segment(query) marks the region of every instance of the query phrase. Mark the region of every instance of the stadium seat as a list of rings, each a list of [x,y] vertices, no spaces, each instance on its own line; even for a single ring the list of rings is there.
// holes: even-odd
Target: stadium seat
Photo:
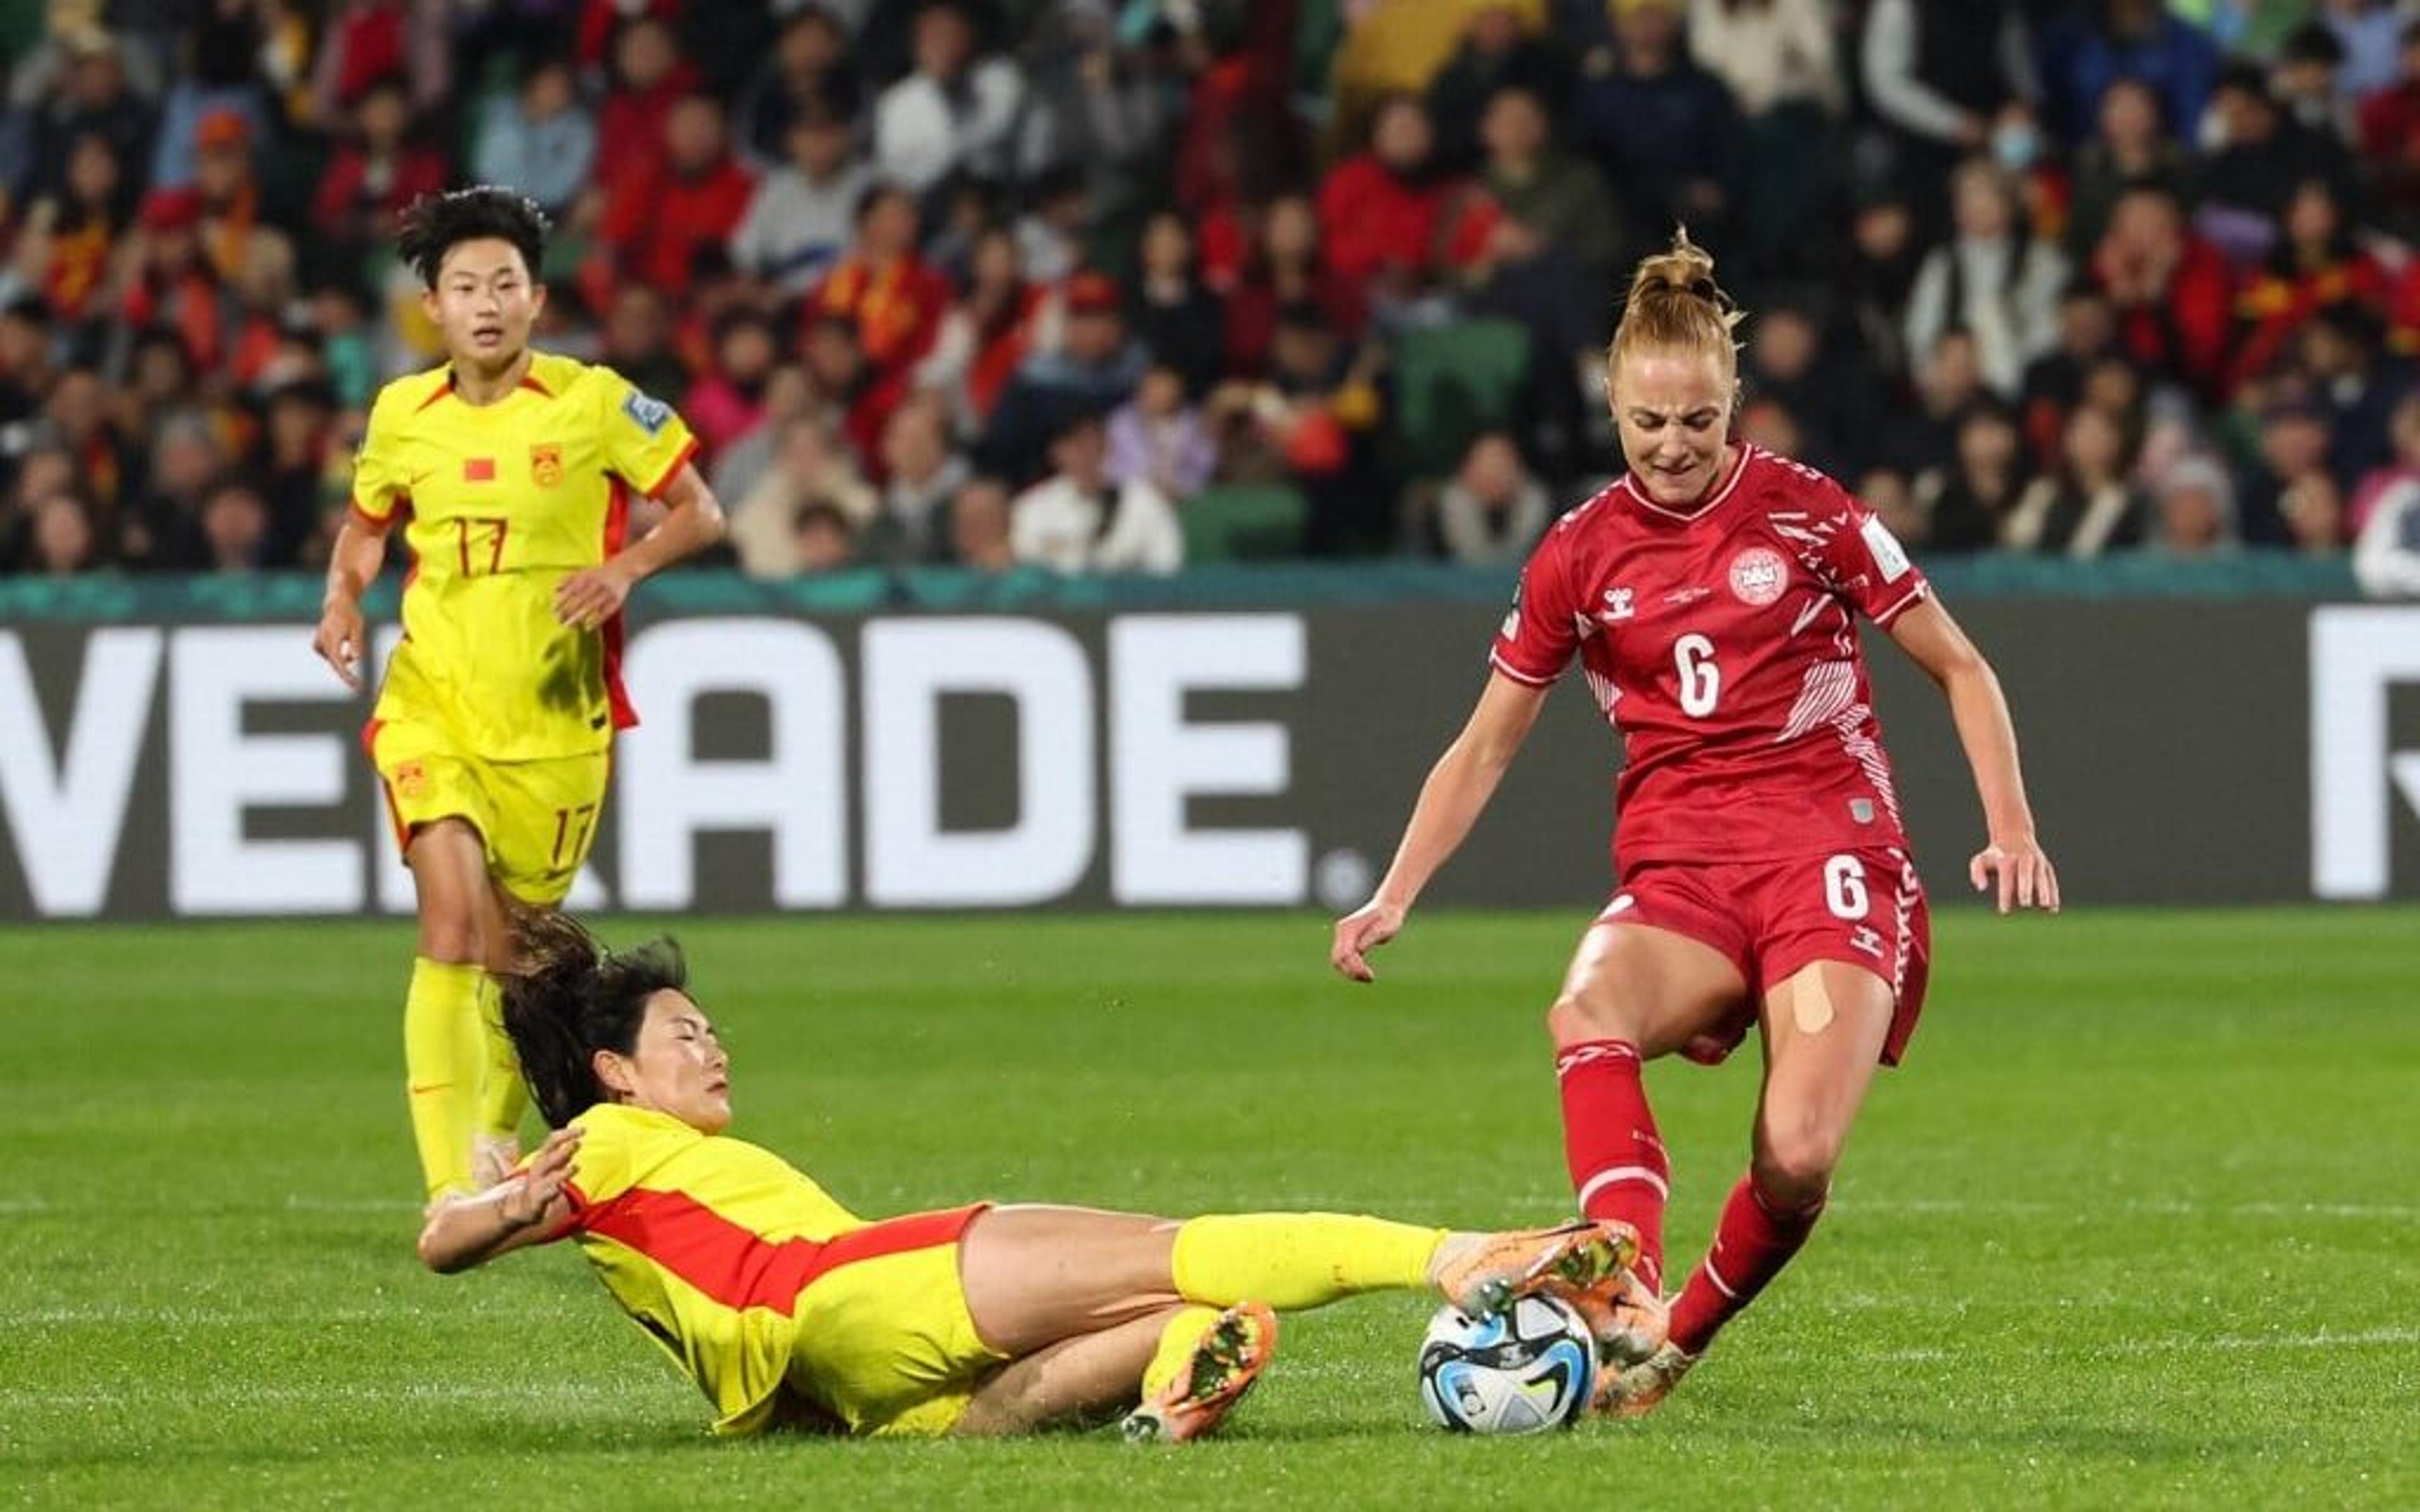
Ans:
[[[1518,322],[1503,319],[1477,319],[1404,332],[1397,340],[1393,354],[1394,405],[1392,427],[1405,474],[1414,478],[1440,476],[1454,470],[1470,440],[1481,430],[1512,423],[1526,378],[1528,356],[1528,332]]]
[[[1223,562],[1285,559],[1300,555],[1309,509],[1305,495],[1294,486],[1280,483],[1212,486],[1180,504],[1187,565]]]

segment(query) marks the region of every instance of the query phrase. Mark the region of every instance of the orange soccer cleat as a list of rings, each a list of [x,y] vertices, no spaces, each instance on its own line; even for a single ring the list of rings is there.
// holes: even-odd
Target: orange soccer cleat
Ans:
[[[1642,1417],[1658,1406],[1699,1358],[1667,1341],[1646,1359],[1622,1370],[1607,1373],[1601,1381],[1591,1410],[1599,1413],[1626,1418]]]
[[[1276,1313],[1264,1304],[1244,1303],[1226,1308],[1203,1334],[1188,1361],[1174,1373],[1167,1383],[1123,1420],[1122,1433],[1129,1442],[1184,1443],[1215,1428],[1254,1381],[1274,1353],[1279,1326]]]
[[[1447,1301],[1467,1316],[1476,1318],[1497,1312],[1518,1298],[1548,1289],[1565,1295],[1608,1287],[1625,1275],[1639,1252],[1637,1233],[1628,1224],[1582,1220],[1555,1228],[1468,1236],[1450,1242],[1435,1266],[1431,1279]]]
[[[1609,1376],[1650,1359],[1668,1340],[1668,1306],[1651,1287],[1634,1273],[1625,1272],[1606,1285],[1576,1290],[1556,1289],[1556,1294],[1573,1305],[1586,1319],[1598,1343],[1600,1358]]]

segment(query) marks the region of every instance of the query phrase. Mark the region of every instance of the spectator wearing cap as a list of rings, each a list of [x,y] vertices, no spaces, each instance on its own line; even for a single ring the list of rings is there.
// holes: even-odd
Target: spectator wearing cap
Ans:
[[[2162,471],[2153,484],[2153,510],[2145,546],[2149,551],[2170,559],[2195,561],[2232,552],[2239,547],[2235,486],[2226,467],[2207,454],[2189,453]]]
[[[994,180],[1007,173],[1009,150],[1026,90],[1016,64],[1001,56],[978,56],[974,22],[960,0],[926,0],[914,16],[913,70],[881,93],[875,107],[874,157],[877,172],[921,194],[954,173]]]
[[[784,137],[786,158],[760,177],[730,243],[737,266],[788,296],[807,293],[823,280],[850,240],[857,208],[874,178],[870,169],[853,159],[848,122],[820,100],[808,100],[792,113]]]
[[[1575,98],[1575,143],[1600,165],[1621,199],[1622,228],[1636,239],[1621,260],[1664,243],[1670,226],[1680,223],[1707,244],[1721,244],[1735,209],[1730,186],[1740,182],[1742,138],[1739,113],[1727,87],[1690,58],[1683,43],[1681,0],[1613,0],[1614,50],[1611,67],[1582,81]]]
[[[593,303],[602,303],[618,279],[636,278],[668,290],[687,289],[704,249],[722,253],[747,209],[755,186],[749,173],[728,153],[722,107],[709,96],[692,93],[676,101],[664,119],[663,149],[649,169],[621,177],[607,201],[591,258],[582,271],[582,282]]]
[[[1128,335],[1122,297],[1116,284],[1104,274],[1088,270],[1069,279],[1063,292],[1064,324],[1059,349],[1031,355],[996,406],[976,453],[982,469],[1013,480],[1031,477],[1072,413],[1100,415],[1123,403],[1140,381],[1148,355]]]
[[[1954,324],[1973,332],[1985,383],[2002,398],[2015,399],[2027,363],[2048,351],[2055,339],[2056,300],[2069,276],[2066,256],[2054,243],[2035,236],[2024,215],[2018,180],[1993,159],[1978,156],[1961,164],[1951,181],[1953,238],[1929,254],[1919,270],[1906,309],[1908,349],[1928,350],[1941,331]]]
[[[2198,122],[2211,100],[2224,59],[2207,31],[2169,10],[2160,0],[2089,0],[2046,29],[2040,47],[2044,116],[2058,141],[2078,142],[2089,128],[2093,111],[2109,84],[2118,77],[2141,78],[2161,95],[2165,119],[2179,124]]]
[[[783,24],[770,52],[740,92],[734,109],[734,134],[739,155],[762,175],[796,159],[792,132],[799,120],[810,116],[840,124],[845,134],[857,120],[862,101],[859,77],[849,54],[849,34],[826,5],[800,4]]]
[[[1048,446],[1050,475],[1017,496],[1012,507],[1011,546],[1016,560],[1066,575],[1095,573],[1174,573],[1183,563],[1184,535],[1174,504],[1153,483],[1140,477],[1114,484],[1108,475],[1105,427],[1097,412],[1078,409],[1063,420]]]
[[[536,202],[551,216],[561,221],[589,183],[597,160],[598,134],[596,118],[580,99],[570,63],[559,57],[540,56],[528,63],[516,91],[490,97],[482,112],[471,153],[473,173],[480,181],[512,186]]]
[[[1559,106],[1570,97],[1574,71],[1542,25],[1543,18],[1514,4],[1496,3],[1480,6],[1470,13],[1458,49],[1427,86],[1424,101],[1437,132],[1436,157],[1441,170],[1467,174],[1480,168],[1483,153],[1481,124],[1494,98],[1504,89],[1520,89],[1542,105]]]

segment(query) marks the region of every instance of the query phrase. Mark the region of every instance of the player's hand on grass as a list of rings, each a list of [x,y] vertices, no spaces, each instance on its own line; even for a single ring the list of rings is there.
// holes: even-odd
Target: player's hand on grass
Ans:
[[[1330,964],[1346,978],[1359,982],[1374,981],[1374,972],[1366,960],[1366,953],[1396,937],[1404,923],[1404,909],[1374,899],[1335,924]]]
[[[2031,836],[2023,839],[1993,842],[1971,858],[1970,878],[1978,892],[1996,891],[1997,911],[2004,915],[2013,908],[2037,908],[2055,913],[2061,907],[2058,885],[2053,862]]]
[[[620,611],[634,581],[627,570],[611,563],[573,573],[559,582],[554,597],[554,611],[560,623],[584,629],[597,628]]]
[[[348,687],[358,689],[361,686],[360,664],[365,637],[365,619],[357,600],[335,594],[327,600],[313,642],[313,650],[326,661]]]
[[[577,1127],[567,1127],[551,1132],[517,1180],[515,1190],[506,1193],[500,1206],[500,1215],[517,1229],[538,1222],[566,1187],[583,1131]]]

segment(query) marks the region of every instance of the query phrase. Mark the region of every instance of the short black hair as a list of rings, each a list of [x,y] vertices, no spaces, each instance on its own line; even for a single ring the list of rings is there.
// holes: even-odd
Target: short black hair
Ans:
[[[417,272],[426,287],[435,288],[443,257],[453,247],[467,240],[492,238],[508,241],[520,251],[533,279],[538,276],[551,226],[547,216],[535,201],[514,190],[498,185],[478,185],[471,188],[421,196],[402,215],[396,246],[400,259]]]

